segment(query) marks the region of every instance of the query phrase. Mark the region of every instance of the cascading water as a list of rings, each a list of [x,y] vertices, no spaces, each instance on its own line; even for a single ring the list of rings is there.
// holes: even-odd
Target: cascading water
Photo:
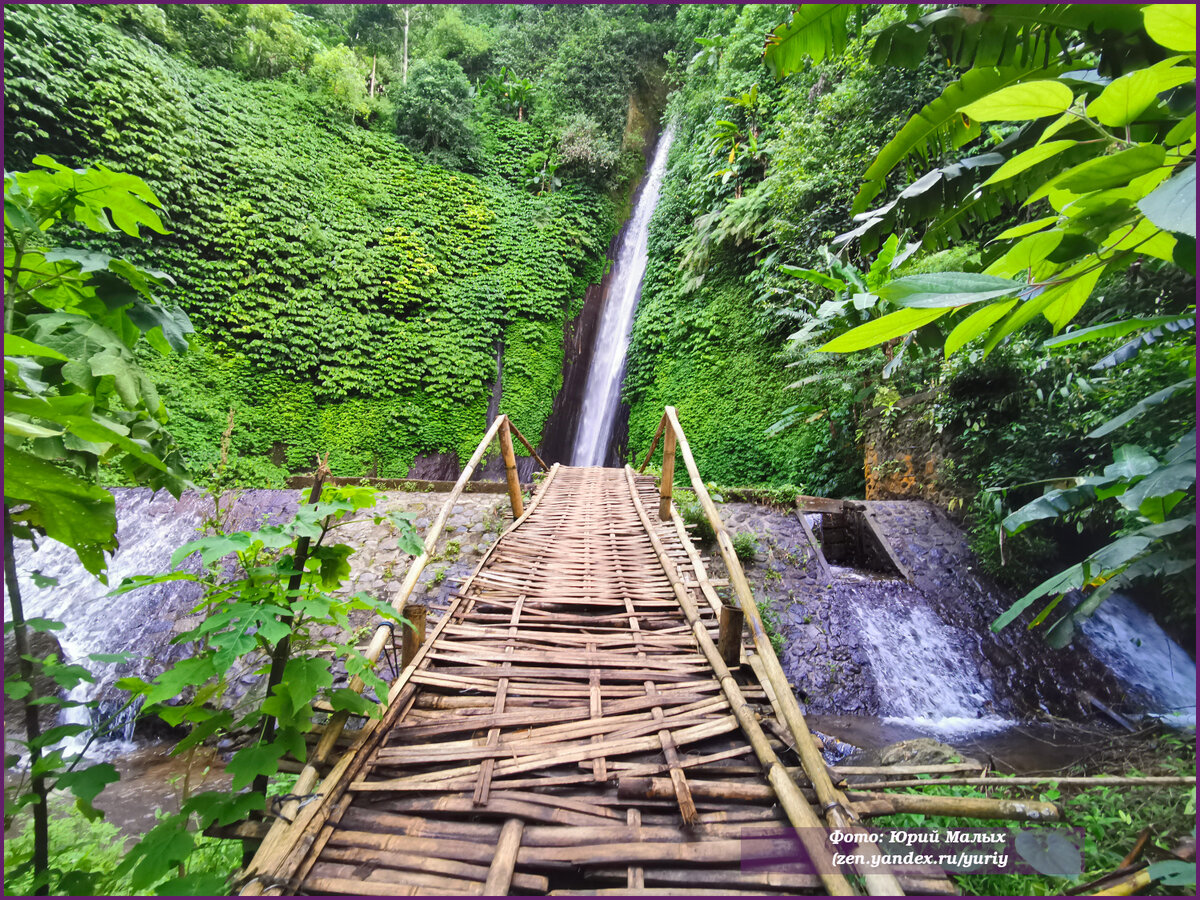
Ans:
[[[65,710],[65,721],[104,727],[102,737],[130,741],[137,710],[124,708],[124,698],[113,688],[119,677],[152,677],[186,654],[186,647],[170,644],[171,637],[185,625],[193,627],[188,617],[200,594],[200,585],[185,580],[144,587],[123,595],[109,595],[124,577],[170,572],[173,551],[195,538],[213,511],[212,499],[198,492],[186,492],[177,500],[164,491],[135,488],[114,488],[120,547],[108,560],[108,587],[85,570],[72,550],[53,540],[42,540],[36,550],[21,542],[17,547],[18,578],[26,616],[63,621],[65,628],[54,632],[66,662],[82,665],[96,676],[96,684],[81,684],[70,693],[68,700],[99,700],[99,708],[89,712],[77,707]],[[256,526],[295,507],[294,491],[247,491],[239,496],[225,525],[230,530]],[[118,664],[91,662],[90,654],[130,653],[130,660]],[[32,577],[35,572],[58,581],[54,586],[38,587]],[[84,739],[75,737],[64,749],[78,750]],[[182,567],[198,572],[198,560],[194,557]]]
[[[995,731],[1011,726],[1014,722],[993,713],[994,703],[991,689],[978,674],[978,664],[971,660],[964,636],[928,609],[919,593],[900,580],[878,580],[856,597],[854,608],[864,641],[871,647],[870,666],[876,682],[881,708],[886,720],[945,735]]]
[[[572,464],[578,466],[599,466],[605,464],[619,402],[622,378],[634,316],[647,263],[649,221],[659,200],[669,150],[675,133],[669,126],[659,140],[650,168],[618,251],[586,382],[578,429],[572,455]]]
[[[1081,623],[1083,638],[1095,656],[1108,666],[1129,690],[1133,701],[1146,710],[1148,714],[1176,728],[1194,728],[1196,724],[1196,665],[1187,652],[1170,638],[1147,612],[1123,595],[1114,594],[1100,605],[1094,614]]]

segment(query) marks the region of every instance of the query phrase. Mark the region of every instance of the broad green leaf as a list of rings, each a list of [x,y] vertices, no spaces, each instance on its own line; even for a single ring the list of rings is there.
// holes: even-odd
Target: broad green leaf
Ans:
[[[226,770],[233,776],[231,786],[234,791],[239,791],[248,786],[260,775],[273,775],[278,772],[279,760],[286,751],[286,747],[273,743],[265,745],[252,745],[237,751],[226,765]]]
[[[1054,229],[1038,232],[1023,238],[1011,247],[1005,254],[988,266],[984,274],[1000,277],[1011,277],[1027,271],[1035,275],[1040,264],[1044,262],[1062,242],[1065,234],[1062,230]]]
[[[1189,432],[1183,435],[1166,456],[1166,462],[1171,464],[1187,460],[1196,461],[1196,434],[1197,430],[1194,426]]]
[[[1146,31],[1154,41],[1167,49],[1181,52],[1196,53],[1196,4],[1174,3],[1149,5],[1142,9]]]
[[[1190,141],[1194,141],[1196,137],[1196,113],[1192,112],[1173,127],[1163,140],[1166,147],[1175,147]]]
[[[1043,347],[1050,348],[1121,337],[1135,332],[1149,329],[1168,324],[1194,322],[1194,313],[1184,316],[1136,317],[1120,321],[1095,325],[1058,335],[1043,342]]]
[[[988,275],[960,272],[943,272],[929,274],[908,276],[896,279],[880,287],[878,291],[879,296],[905,307],[926,309],[956,307],[1014,294],[1023,289],[1025,285],[1011,280]]]
[[[765,61],[768,68],[777,79],[799,70],[808,58],[818,64],[828,56],[840,54],[845,48],[848,38],[847,20],[853,8],[851,4],[838,3],[828,4],[806,4],[798,6],[789,21],[776,27],[766,39]]]
[[[985,332],[1008,313],[1016,303],[1015,299],[987,305],[976,311],[958,323],[948,336],[944,346],[944,353],[947,358]]]
[[[1057,74],[1064,70],[1063,66],[1042,67],[1040,60],[1037,65],[972,69],[964,73],[961,79],[947,86],[940,97],[930,103],[909,119],[893,139],[881,149],[863,176],[863,182],[853,202],[852,213],[857,214],[864,212],[872,200],[885,188],[888,175],[909,156],[916,154],[928,159],[946,150],[960,147],[979,136],[980,127],[977,121],[967,120],[958,112],[960,107],[1031,77]]]
[[[55,788],[61,790],[69,790],[77,797],[90,803],[101,793],[106,785],[120,780],[120,776],[114,766],[108,763],[99,763],[76,771],[63,773],[56,781]]]
[[[198,872],[170,878],[154,887],[156,896],[173,897],[202,897],[223,896],[228,893],[229,877],[210,873]]]
[[[1074,509],[1091,504],[1097,499],[1095,486],[1086,482],[1070,488],[1052,490],[1028,503],[1007,516],[1002,523],[1004,530],[1010,534],[1017,534],[1033,522],[1041,520],[1058,518]]]
[[[1182,317],[1173,317],[1166,322],[1138,335],[1099,360],[1090,367],[1092,371],[1099,371],[1126,363],[1138,356],[1143,348],[1151,346],[1167,333],[1178,333],[1194,329],[1196,324],[1195,314]]]
[[[1131,444],[1124,444],[1114,450],[1114,462],[1105,468],[1104,473],[1106,477],[1119,479],[1132,482],[1157,470],[1162,467],[1155,457],[1139,446]]]
[[[62,361],[66,361],[68,357],[55,350],[29,340],[16,334],[6,333],[4,337],[4,356],[26,356],[46,358]]]
[[[1117,416],[1090,432],[1087,438],[1097,438],[1105,436],[1114,431],[1153,408],[1169,400],[1180,392],[1189,389],[1195,390],[1195,381],[1188,379],[1171,385],[1144,398]]]
[[[1014,226],[1000,233],[994,240],[1006,240],[1020,237],[1043,230],[1058,221],[1059,216],[1047,216],[1029,222]]]
[[[320,690],[333,684],[329,660],[319,657],[296,657],[289,660],[284,670],[283,683],[292,701],[293,709],[297,713],[311,706]]]
[[[103,550],[113,550],[117,547],[114,497],[107,490],[89,483],[73,473],[15,448],[6,448],[4,459],[4,485],[5,501],[13,507],[28,503],[28,508],[14,513],[14,519],[44,531],[47,535],[75,550],[85,568],[94,575],[103,570]]]
[[[64,429],[52,429],[39,426],[29,422],[4,416],[4,433],[14,435],[20,438],[39,438],[60,436],[66,433]]]
[[[1138,207],[1154,225],[1166,231],[1184,234],[1196,238],[1196,188],[1195,163],[1182,172],[1172,177],[1138,202]]]
[[[1161,522],[1189,488],[1195,484],[1196,468],[1194,462],[1186,462],[1157,469],[1119,497],[1119,501],[1127,509],[1139,512],[1154,521]]]
[[[846,284],[841,280],[819,271],[788,265],[779,265],[779,271],[792,277],[800,278],[839,294],[846,289]]]
[[[329,699],[331,704],[335,710],[344,711],[356,716],[375,718],[379,716],[379,705],[364,697],[360,694],[347,688],[341,688],[331,692]]]
[[[1074,99],[1074,95],[1070,88],[1058,81],[1050,80],[1037,80],[1014,85],[1000,89],[980,99],[959,107],[960,112],[977,121],[1025,121],[1063,113],[1070,107]]]
[[[198,687],[217,674],[212,658],[207,656],[198,656],[181,660],[158,676],[152,685],[147,687],[145,704],[150,705],[173,699],[188,689]]]
[[[982,186],[1004,181],[1072,147],[1077,146],[1079,142],[1074,140],[1060,140],[1037,145],[1017,155],[1005,163],[984,182]]]
[[[1138,146],[1107,156],[1085,162],[1067,171],[1047,184],[1056,188],[1080,194],[1126,185],[1134,178],[1159,168],[1165,160],[1165,149],[1160,145],[1148,144]],[[1044,193],[1045,186],[1032,194],[1026,204]]]
[[[1176,238],[1168,232],[1164,231],[1148,219],[1144,218],[1139,220],[1132,230],[1126,227],[1116,229],[1103,241],[1103,245],[1111,252],[1128,250],[1172,262],[1176,242]]]
[[[1090,297],[1103,271],[1099,266],[1090,271],[1082,273],[1071,279],[1067,284],[1048,290],[1046,294],[1053,294],[1053,300],[1044,307],[1043,314],[1053,327],[1054,331],[1058,332],[1070,322]]]
[[[818,352],[843,353],[865,349],[906,334],[923,326],[950,312],[953,308],[926,309],[906,308],[871,321],[837,337],[818,348]]]
[[[202,566],[207,567],[231,553],[249,550],[254,540],[248,532],[237,532],[226,535],[205,537],[188,543],[175,550],[171,558],[171,566],[178,566],[185,558],[198,551],[201,553]]]
[[[1088,115],[1109,127],[1123,127],[1132,123],[1157,100],[1158,94],[1195,80],[1195,66],[1176,66],[1177,58],[1132,72],[1114,80],[1104,90],[1087,108]]]
[[[1186,862],[1179,860],[1163,860],[1149,864],[1148,873],[1152,881],[1166,885],[1175,886],[1195,885],[1197,881],[1197,866],[1195,862]]]

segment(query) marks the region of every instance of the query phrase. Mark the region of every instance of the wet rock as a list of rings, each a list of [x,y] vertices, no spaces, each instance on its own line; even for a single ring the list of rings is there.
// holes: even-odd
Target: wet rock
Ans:
[[[934,765],[957,761],[974,762],[952,746],[930,738],[918,738],[898,742],[883,748],[880,752],[880,763],[885,766],[900,765]]]

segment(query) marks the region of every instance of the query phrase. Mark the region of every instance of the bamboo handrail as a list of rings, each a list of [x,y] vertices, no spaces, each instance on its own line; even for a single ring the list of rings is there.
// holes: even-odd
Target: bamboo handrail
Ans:
[[[422,553],[411,562],[400,590],[391,603],[401,614],[433,552],[455,504],[490,445],[508,419],[506,415],[499,415],[489,428],[461,473],[424,540]],[[311,792],[320,778],[319,768],[327,762],[343,732],[350,715],[345,711],[338,711],[331,717],[309,759],[302,770],[292,791],[293,795],[301,797]],[[268,848],[277,842],[287,827],[287,821],[295,818],[299,808],[299,800],[286,802],[259,849]],[[364,654],[371,665],[377,661],[392,634],[390,626],[384,623],[377,628]],[[356,675],[350,680],[349,689],[360,694],[366,686],[364,680]],[[519,519],[521,512],[515,511],[514,518]]]
[[[545,462],[536,451],[532,444],[524,436],[510,418],[509,420],[509,426],[512,432],[530,453],[533,459],[540,465],[543,470],[548,472],[550,467]]]
[[[315,756],[305,767],[292,790],[295,795],[303,797],[316,790],[321,802],[312,804],[311,814],[306,817],[299,807],[299,800],[285,804],[246,870],[249,879],[240,892],[244,897],[278,893],[279,886],[270,882],[277,868],[333,791],[342,783],[359,747],[363,745],[376,727],[382,722],[382,718],[373,720],[359,732],[355,742],[317,788],[318,771],[316,767],[326,760]],[[462,592],[438,622],[431,638],[419,648],[414,658],[392,685],[388,698],[389,704],[395,702],[401,691],[423,660],[436,638],[449,622],[463,598]],[[503,534],[508,534],[520,526],[533,512],[558,469],[557,463],[520,518],[514,521]],[[490,428],[455,487],[460,490],[470,477],[471,471],[481,458],[493,435]],[[498,540],[484,555],[467,582],[473,580],[492,555],[498,545]],[[332,720],[325,727],[325,735],[335,731],[340,736],[344,723],[344,717],[340,726]],[[443,515],[434,525],[440,529],[449,515]],[[443,508],[443,512],[451,508],[455,493]],[[498,420],[492,427],[498,430]],[[427,550],[432,546],[427,540]]]
[[[779,759],[707,631],[695,604],[684,587],[638,496],[633,470],[627,466],[625,472],[633,503],[666,576],[687,619],[698,644],[716,675],[732,711],[753,749],[781,805],[796,828],[796,834],[814,862],[821,859],[825,864],[816,866],[819,877],[831,895],[852,896],[856,893],[846,877],[833,865],[829,850],[823,840],[814,840],[813,829],[823,829],[823,824]]]
[[[694,490],[715,534],[718,548],[729,574],[729,579],[750,629],[755,649],[763,671],[778,698],[779,710],[794,739],[797,754],[830,824],[845,830],[857,826],[859,817],[853,813],[845,795],[834,787],[823,759],[816,748],[790,685],[775,654],[759,612],[750,586],[727,531],[702,479],[674,407],[666,406],[662,422],[670,425]],[[872,895],[895,896],[903,893],[895,876],[888,873],[863,873],[864,884]],[[870,845],[863,845],[867,850],[878,849]],[[664,458],[664,472],[668,469]]]

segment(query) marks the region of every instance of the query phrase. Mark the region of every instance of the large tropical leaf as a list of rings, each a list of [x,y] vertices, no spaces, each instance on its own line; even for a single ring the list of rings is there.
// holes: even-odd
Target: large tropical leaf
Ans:
[[[940,96],[914,115],[891,141],[882,148],[864,175],[864,180],[854,200],[852,211],[859,214],[884,189],[888,175],[906,158],[915,155],[926,160],[961,146],[979,136],[980,127],[977,121],[966,119],[959,111],[961,107],[982,99],[999,90],[1028,80],[1052,78],[1063,71],[1065,66],[1057,64],[1048,68],[1038,65],[1015,67],[977,69],[966,72],[961,79],[949,85]]]
[[[767,37],[765,63],[777,79],[799,70],[807,58],[818,64],[828,56],[837,55],[844,51],[849,36],[847,22],[854,4],[802,4],[798,6],[790,21],[780,25]]]
[[[1117,416],[1090,432],[1086,437],[1093,438],[1102,437],[1116,430],[1151,409],[1167,401],[1180,392],[1188,389],[1195,390],[1195,380],[1187,379],[1171,385],[1144,398]]]

